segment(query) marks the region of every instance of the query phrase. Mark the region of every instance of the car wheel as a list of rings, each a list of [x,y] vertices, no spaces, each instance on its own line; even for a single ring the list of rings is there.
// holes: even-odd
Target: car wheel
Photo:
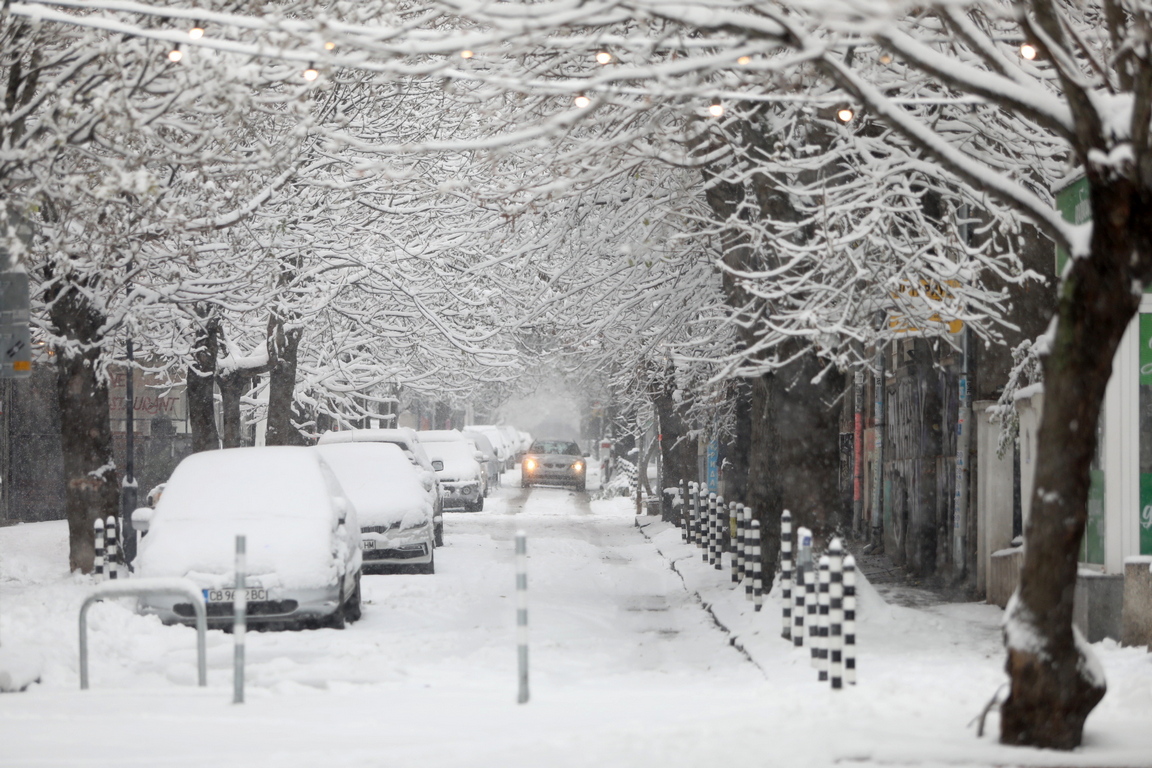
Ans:
[[[522,480],[521,485],[522,488],[527,488],[531,487],[531,483],[525,480]]]
[[[422,574],[431,575],[435,573],[435,557],[434,550],[432,550],[432,554],[428,563],[414,566],[415,573]]]
[[[482,497],[476,501],[472,507],[472,511],[477,512],[482,511],[484,507],[484,498]]]
[[[353,622],[358,621],[362,617],[361,596],[361,583],[360,576],[357,574],[355,588],[352,595],[348,600],[344,608],[344,612],[347,622]]]
[[[443,534],[443,525],[441,524],[434,527],[434,538],[433,547],[441,547],[444,545]]]

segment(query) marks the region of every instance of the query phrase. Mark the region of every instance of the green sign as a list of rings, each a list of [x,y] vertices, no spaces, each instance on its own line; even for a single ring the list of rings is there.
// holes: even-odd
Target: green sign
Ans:
[[[1056,193],[1056,205],[1062,216],[1066,221],[1076,224],[1082,224],[1091,220],[1090,198],[1087,177],[1081,176],[1078,180]],[[1058,246],[1056,252],[1056,272],[1057,278],[1061,276],[1068,259],[1068,253]]]

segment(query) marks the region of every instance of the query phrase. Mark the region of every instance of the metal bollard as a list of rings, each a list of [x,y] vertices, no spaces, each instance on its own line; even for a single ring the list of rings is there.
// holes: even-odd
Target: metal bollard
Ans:
[[[843,672],[843,622],[844,618],[843,601],[843,548],[840,538],[834,538],[829,546],[829,571],[830,575],[829,596],[829,669],[831,688],[836,689],[842,688]]]
[[[844,561],[844,673],[845,681],[850,685],[856,685],[856,563],[854,557],[849,554]]]
[[[692,531],[690,539],[697,547],[701,547],[700,490],[699,483],[692,483]]]
[[[753,597],[753,570],[752,547],[753,536],[752,525],[752,510],[748,507],[744,507],[745,519],[744,557],[745,567],[744,575],[745,583],[745,596],[747,601],[752,601]]]
[[[523,704],[529,701],[528,661],[528,622],[526,532],[522,530],[516,532],[516,552],[517,626],[518,674],[518,703]]]
[[[752,520],[752,528],[753,592],[754,611],[758,612],[762,609],[763,597],[762,566],[762,548],[760,534],[760,520]]]
[[[94,523],[95,537],[94,573],[96,580],[101,581],[105,578],[105,527],[103,519],[97,518]]]
[[[108,577],[111,581],[118,579],[118,571],[119,553],[118,542],[117,521],[114,516],[107,516],[105,523],[105,547]]]
[[[784,510],[781,516],[781,536],[780,551],[781,573],[782,621],[782,639],[791,640],[792,622],[792,517],[790,511]]]
[[[234,704],[244,703],[245,644],[247,609],[246,578],[246,536],[237,534],[235,543],[236,551],[236,560],[233,598],[234,610],[234,624],[233,628],[234,644]]]
[[[738,583],[744,576],[746,566],[745,561],[746,538],[745,513],[745,508],[743,504],[737,504],[735,512],[736,514],[736,532],[734,566],[734,581]]]
[[[706,545],[702,557],[703,562],[710,564],[714,563],[714,551],[715,529],[714,523],[716,502],[716,494],[710,493],[707,500],[706,521]]]
[[[742,546],[742,539],[740,535],[740,525],[741,505],[735,502],[731,502],[729,510],[729,531],[730,545],[729,549],[731,558],[731,582],[738,585],[740,579],[740,554]]]
[[[818,656],[819,632],[818,601],[819,603],[817,588],[818,575],[816,567],[810,567],[806,574],[805,592],[806,612],[806,618],[808,629],[808,643],[810,648],[811,662],[813,667],[817,666]]]
[[[795,647],[803,647],[805,639],[805,617],[808,609],[806,604],[808,589],[808,578],[812,570],[811,546],[812,538],[810,530],[802,526],[797,528],[796,536],[797,540],[797,553],[794,590],[793,625],[792,639]]]
[[[715,570],[722,570],[723,566],[723,558],[725,535],[725,529],[727,522],[725,513],[726,507],[723,497],[717,495],[714,513],[714,559],[712,560]]]
[[[679,505],[679,515],[678,519],[681,530],[683,542],[688,542],[689,540],[688,491],[689,485],[687,479],[682,479],[680,484]]]
[[[829,607],[829,557],[825,555],[819,559],[818,625],[817,642],[815,661],[819,681],[827,681],[828,677]]]

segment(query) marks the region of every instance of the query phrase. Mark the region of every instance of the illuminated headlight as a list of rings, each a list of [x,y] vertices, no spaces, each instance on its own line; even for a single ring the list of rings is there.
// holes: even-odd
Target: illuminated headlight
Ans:
[[[571,465],[573,470],[578,473],[584,471],[584,463],[580,461],[576,461]]]
[[[529,458],[525,458],[523,466],[525,471],[530,472],[536,470],[538,465],[535,459]]]

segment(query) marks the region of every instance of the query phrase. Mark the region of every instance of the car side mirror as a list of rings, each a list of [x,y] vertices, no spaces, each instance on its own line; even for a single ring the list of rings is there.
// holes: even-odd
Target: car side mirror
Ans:
[[[133,527],[138,531],[142,532],[147,532],[155,510],[150,507],[139,507],[132,513],[131,518]]]
[[[442,471],[444,468],[444,462],[440,460],[432,460],[432,466],[435,471]]]
[[[477,451],[474,455],[475,460],[482,464],[486,462],[486,458],[483,452]]]

